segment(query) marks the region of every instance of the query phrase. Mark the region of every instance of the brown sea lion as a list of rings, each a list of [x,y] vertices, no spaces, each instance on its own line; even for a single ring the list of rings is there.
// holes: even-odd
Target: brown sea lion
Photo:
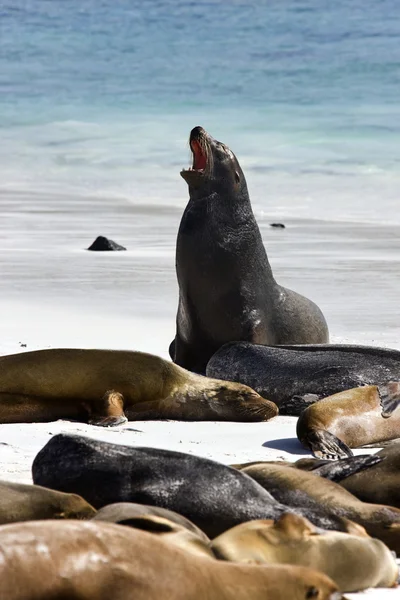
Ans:
[[[377,386],[363,386],[344,391],[325,398],[310,406],[300,415],[297,425],[297,435],[300,442],[306,447],[310,449],[315,457],[325,459],[335,459],[353,455],[350,449],[397,438],[400,434],[400,382],[390,382]]]
[[[244,468],[240,472],[247,474],[268,491],[279,501],[289,506],[293,509],[298,506],[307,507],[311,510],[316,506],[324,508],[339,516],[345,517],[355,523],[364,527],[368,534],[381,540],[391,549],[400,554],[400,510],[391,506],[362,502],[338,484],[309,472],[274,464],[260,463],[256,465]],[[348,533],[353,533],[349,528]],[[357,529],[353,531],[357,535]]]
[[[320,533],[308,520],[298,515],[288,513],[281,516],[276,522],[259,520],[245,523],[234,527],[213,540],[211,547],[217,558],[242,563],[288,564],[312,567],[328,575],[343,592],[355,592],[371,587],[393,587],[397,583],[399,570],[392,553],[381,541],[370,537],[361,537],[333,531]]]
[[[197,527],[190,521],[177,513],[162,508],[131,503],[115,503],[104,507],[98,511],[93,520],[110,522],[127,526],[143,530],[160,536],[165,541],[193,554],[214,557],[209,545],[210,541],[204,532]]]
[[[201,127],[195,127],[190,134],[190,147],[193,154],[193,167],[180,172],[188,185],[190,198],[183,214],[178,233],[176,251],[176,268],[179,290],[176,336],[170,347],[170,354],[174,362],[192,371],[204,373],[209,358],[226,342],[240,340],[263,344],[302,344],[323,343],[328,341],[328,328],[324,317],[317,305],[307,298],[280,285],[275,281],[258,226],[251,207],[245,176],[235,155],[226,145],[216,140]]]
[[[278,410],[275,404],[264,399],[251,389],[241,384],[215,380],[196,375],[154,355],[130,351],[83,349],[48,349],[0,357],[0,423],[49,421],[62,418],[83,420],[89,416],[89,424],[105,426],[117,425],[127,420],[162,419],[254,421],[268,420],[277,414]]]
[[[0,524],[5,524],[24,521],[47,519],[90,519],[96,514],[96,510],[80,496],[72,493],[64,493],[56,491],[37,485],[23,484],[5,481],[0,481]]]
[[[328,460],[323,460],[307,457],[298,460],[293,462],[283,460],[277,461],[256,461],[230,465],[234,468],[241,470],[247,467],[259,464],[274,464],[312,472],[315,474],[335,482],[340,482],[346,477],[367,469],[383,460],[384,459],[376,455],[357,455],[334,461]]]
[[[288,600],[338,600],[342,597],[335,583],[325,575],[309,568],[283,565],[264,566],[242,565],[192,555],[169,544],[149,533],[109,523],[65,521],[45,521],[3,526],[0,530],[0,597],[9,600],[150,600]]]
[[[382,460],[366,470],[341,479],[338,483],[362,501],[374,503],[386,504],[400,508],[400,443],[396,441],[380,451],[374,456]]]

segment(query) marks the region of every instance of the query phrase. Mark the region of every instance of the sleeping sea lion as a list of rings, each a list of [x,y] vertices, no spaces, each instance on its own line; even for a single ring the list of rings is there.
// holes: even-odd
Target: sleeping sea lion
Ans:
[[[246,386],[230,382],[213,380],[191,373],[172,363],[154,355],[134,351],[85,349],[48,349],[0,357],[0,423],[49,421],[63,418],[83,420],[89,416],[89,423],[94,425],[109,426],[121,424],[127,420],[160,419],[257,421],[269,420],[278,413],[277,407]]]
[[[17,522],[33,520],[52,519],[88,519],[92,517],[96,514],[96,510],[81,497],[75,494],[58,492],[38,485],[33,485],[17,483],[6,481],[0,481],[0,525]]]
[[[79,493],[97,508],[117,502],[135,502],[153,505],[177,512],[190,520],[211,538],[244,521],[261,518],[278,518],[283,512],[294,511],[305,516],[320,528],[350,531],[354,524],[314,503],[314,507],[300,507],[293,509],[279,502],[251,478],[235,469],[205,458],[188,454],[155,448],[135,447],[113,444],[76,435],[59,434],[52,437],[33,460],[32,473],[34,482],[58,490]]]
[[[400,443],[396,440],[373,456],[380,459],[380,461],[364,472],[360,472],[341,479],[338,483],[362,501],[367,502],[391,505],[400,509]]]
[[[361,501],[338,484],[306,471],[268,463],[261,463],[245,468],[239,471],[248,475],[268,491],[279,501],[293,508],[299,506],[308,507],[312,510],[316,506],[323,507],[335,514],[349,519],[357,525],[361,525],[368,534],[381,540],[391,549],[400,554],[400,510],[394,507],[377,504],[371,504]],[[362,531],[353,530],[356,535],[362,535]]]
[[[249,386],[278,405],[280,414],[299,415],[308,406],[323,398],[342,391],[364,385],[376,385],[385,384],[392,380],[400,380],[400,351],[374,347],[332,344],[328,345],[267,346],[245,342],[233,342],[224,345],[211,357],[206,370],[207,376],[239,382]]]
[[[340,600],[342,596],[336,584],[323,573],[304,567],[281,565],[265,566],[241,565],[193,555],[172,546],[158,537],[143,531],[109,523],[66,521],[47,521],[8,525],[0,527],[0,598],[10,600],[118,600],[250,600],[331,600]]]
[[[184,211],[177,236],[176,257],[176,268],[179,290],[176,336],[170,347],[170,354],[174,362],[192,371],[204,373],[208,360],[224,343],[235,340],[243,340],[264,344],[305,344],[328,342],[328,329],[324,316],[316,304],[298,293],[278,285],[274,278],[257,223],[252,210],[245,177],[236,157],[226,145],[216,140],[201,127],[195,127],[190,134],[190,147],[193,154],[193,167],[180,172],[189,187],[189,202]]]
[[[381,541],[368,537],[361,537],[338,532],[320,532],[306,519],[296,514],[284,514],[274,523],[270,521],[252,521],[237,526],[227,531],[213,540],[211,548],[215,555],[220,559],[244,563],[288,564],[304,566],[311,566],[329,576],[343,592],[354,592],[373,587],[394,587],[398,581],[399,570],[392,553]]]
[[[155,507],[131,503],[116,503],[104,507],[98,511],[93,520],[110,522],[135,528],[160,536],[163,540],[192,554],[212,557],[214,556],[210,548],[210,540],[203,532],[187,519],[175,512]]]
[[[297,425],[297,435],[299,440],[305,447],[310,448],[315,457],[325,459],[335,459],[353,455],[350,448],[357,448],[365,445],[398,438],[400,434],[400,382],[390,382],[376,386],[366,386],[344,391],[325,398],[310,406],[300,415]]]

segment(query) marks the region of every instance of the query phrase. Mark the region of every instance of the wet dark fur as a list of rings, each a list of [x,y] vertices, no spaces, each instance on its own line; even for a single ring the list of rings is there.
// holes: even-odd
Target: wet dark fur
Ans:
[[[302,343],[320,343],[328,341],[328,332],[325,320],[319,308],[307,298],[278,285],[274,279],[256,220],[252,211],[245,178],[237,159],[227,147],[213,138],[200,126],[191,131],[190,144],[198,143],[207,159],[207,167],[204,173],[184,170],[181,174],[188,183],[190,199],[182,217],[177,238],[176,257],[176,268],[179,287],[179,299],[176,336],[170,347],[171,359],[188,370],[204,373],[208,360],[217,349],[230,340],[244,340],[267,344]]]
[[[364,346],[328,345],[286,346],[277,347],[257,345],[246,342],[235,342],[224,345],[210,360],[206,369],[207,376],[243,383],[255,389],[258,393],[276,403],[281,414],[299,415],[309,404],[317,400],[345,390],[364,385],[377,385],[400,379],[400,351]]]
[[[275,519],[285,512],[295,512],[306,517],[320,528],[346,530],[345,522],[322,508],[304,509],[300,508],[292,509],[278,502],[265,490],[248,476],[232,468],[204,458],[182,453],[159,449],[123,446],[99,441],[75,435],[59,434],[51,439],[38,454],[33,462],[32,471],[34,483],[62,491],[73,491],[80,494],[97,508],[116,502],[134,502],[153,505],[172,510],[188,518],[211,538],[238,524],[253,519]]]

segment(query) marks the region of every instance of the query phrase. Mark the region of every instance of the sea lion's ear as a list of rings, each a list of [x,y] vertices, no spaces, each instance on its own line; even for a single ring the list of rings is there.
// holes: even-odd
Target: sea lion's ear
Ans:
[[[314,535],[316,531],[315,527],[305,518],[299,515],[291,513],[284,513],[276,522],[274,526],[291,537],[299,539],[310,535]]]
[[[235,171],[235,179],[236,183],[239,183],[240,181],[240,176],[238,172],[239,171]]]

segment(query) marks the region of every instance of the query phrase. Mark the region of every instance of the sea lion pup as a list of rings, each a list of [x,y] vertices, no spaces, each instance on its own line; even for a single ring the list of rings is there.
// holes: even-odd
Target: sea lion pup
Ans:
[[[216,140],[201,127],[195,127],[190,134],[190,146],[193,156],[193,168],[181,170],[181,175],[189,186],[189,202],[184,211],[177,236],[176,257],[176,268],[179,290],[176,336],[170,347],[170,354],[174,362],[192,371],[204,373],[208,360],[216,350],[226,342],[240,340],[269,344],[300,344],[328,342],[328,327],[321,311],[311,300],[277,284],[273,276],[259,229],[252,210],[245,178],[237,159],[227,146]]]
[[[356,473],[341,479],[338,483],[347,490],[361,500],[367,502],[391,505],[400,509],[400,444],[397,440],[374,455],[381,460],[365,472]]]
[[[350,448],[354,448],[397,438],[400,432],[400,382],[391,382],[377,386],[369,386],[359,387],[332,395],[308,407],[300,416],[297,423],[297,436],[299,440],[305,447],[309,448],[315,457],[325,459],[337,459],[352,455]]]
[[[246,386],[230,382],[213,380],[191,373],[172,363],[154,355],[139,352],[127,351],[87,349],[48,349],[0,357],[0,423],[49,421],[63,418],[83,420],[89,416],[89,424],[107,426],[119,425],[127,420],[162,419],[255,421],[269,420],[279,412],[276,406]]]
[[[273,347],[241,342],[232,342],[223,346],[211,357],[206,370],[207,376],[239,382],[249,386],[278,405],[280,414],[299,415],[308,406],[323,398],[342,391],[364,385],[376,385],[385,384],[392,380],[400,380],[400,351],[366,346],[338,345],[314,345]]]
[[[256,465],[245,468],[239,472],[247,474],[267,490],[279,501],[291,507],[293,512],[297,512],[295,507],[299,506],[312,508],[319,506],[336,514],[351,520],[355,526],[353,531],[347,531],[356,535],[366,534],[356,526],[361,525],[370,536],[378,538],[396,553],[400,553],[400,510],[390,506],[362,502],[338,484],[308,472],[293,468],[265,463]],[[305,511],[303,516],[307,516]]]
[[[110,522],[127,526],[146,531],[159,536],[164,540],[192,554],[212,557],[214,556],[209,546],[210,542],[209,538],[197,527],[187,519],[175,512],[155,507],[131,503],[116,503],[104,507],[98,511],[92,520]]]
[[[323,573],[304,567],[281,565],[266,566],[242,565],[191,555],[146,532],[109,523],[65,521],[47,521],[42,523],[34,522],[0,527],[0,597],[9,600],[120,600],[250,600],[338,600],[342,597],[336,584]]]
[[[354,592],[373,587],[394,587],[398,581],[399,570],[392,553],[381,541],[368,537],[360,537],[338,532],[325,532],[321,535],[307,519],[295,514],[284,514],[276,522],[259,520],[241,524],[227,531],[213,540],[211,547],[217,558],[242,563],[289,564],[303,566],[310,566],[324,573],[334,581],[342,592]]]
[[[75,435],[59,434],[52,437],[33,460],[32,473],[34,482],[61,491],[79,493],[97,508],[117,502],[136,502],[148,504],[174,511],[189,519],[211,538],[244,521],[262,518],[276,518],[285,512],[297,512],[306,516],[317,526],[326,529],[349,530],[349,520],[339,517],[319,506],[293,509],[275,500],[273,496],[245,474],[220,463],[201,457],[162,449],[122,446]]]
[[[0,481],[0,525],[22,521],[48,519],[90,519],[95,515],[96,511],[92,506],[81,497],[75,494],[64,493],[45,488],[38,485],[23,484],[5,481]]]

